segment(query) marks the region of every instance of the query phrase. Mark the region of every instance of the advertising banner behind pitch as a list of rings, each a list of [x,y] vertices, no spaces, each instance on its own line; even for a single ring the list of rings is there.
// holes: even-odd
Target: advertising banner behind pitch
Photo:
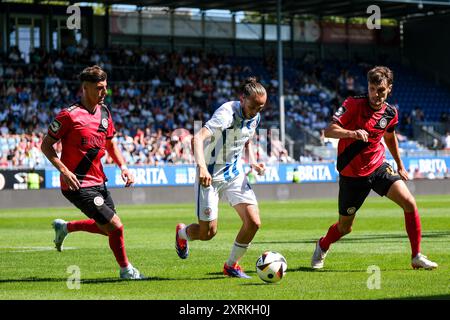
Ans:
[[[267,165],[264,176],[256,176],[256,183],[261,184],[288,183],[292,183],[294,168],[298,170],[301,182],[305,183],[312,182],[333,182],[337,181],[337,174],[334,163],[323,163],[318,164],[291,164]],[[194,165],[176,165],[174,166],[131,166],[129,169],[135,177],[135,182],[134,186],[138,187],[147,186],[185,186],[195,184],[196,170]],[[108,187],[120,187],[124,186],[120,170],[114,166],[109,166],[104,168],[108,181],[107,183]],[[46,188],[60,188],[59,172],[54,169],[46,169],[45,174]],[[246,174],[249,170],[249,166],[245,165],[244,168]]]
[[[338,173],[335,168],[335,162],[321,162],[323,163],[266,165],[265,175],[261,176],[256,175],[254,183],[259,184],[270,184],[293,183],[294,172],[296,170],[300,183],[334,182],[338,181]],[[135,177],[135,182],[134,186],[138,187],[147,186],[186,186],[195,184],[196,170],[195,165],[173,165],[169,166],[131,166],[130,170]],[[428,173],[432,173],[438,176],[447,173],[450,167],[450,157],[429,157],[425,158],[405,157],[403,161],[407,170],[411,172],[417,171],[425,176]],[[124,186],[120,170],[115,166],[106,166],[105,173],[108,179],[107,183],[108,187],[120,187]],[[60,188],[59,172],[56,169],[50,168],[45,170],[45,188]],[[244,169],[247,174],[249,170],[249,166],[245,164]],[[394,160],[387,160],[396,168]]]
[[[20,170],[0,170],[0,190],[7,189],[12,189],[21,190],[28,189],[27,178],[28,180],[28,173],[31,171],[28,169],[24,169]],[[35,170],[35,172],[42,178],[40,182],[40,188],[46,187],[45,180],[43,179],[45,175],[45,170]]]

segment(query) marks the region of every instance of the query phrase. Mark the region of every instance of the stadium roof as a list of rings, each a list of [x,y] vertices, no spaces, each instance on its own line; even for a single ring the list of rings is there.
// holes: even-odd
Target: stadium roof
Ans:
[[[346,17],[367,16],[367,8],[371,5],[378,5],[381,10],[381,18],[399,18],[417,15],[427,15],[431,12],[434,14],[443,14],[450,13],[450,0],[438,0],[434,1],[422,0],[345,0],[282,0],[282,11],[284,15],[303,14],[310,14],[320,16],[342,16]],[[209,1],[187,0],[108,0],[103,3],[114,4],[125,4],[141,6],[148,6],[178,8],[184,7],[189,8],[198,8],[206,10],[215,9],[224,9],[232,11],[255,11],[263,13],[276,13],[277,5],[277,0],[263,0],[253,1],[231,0],[213,0]]]

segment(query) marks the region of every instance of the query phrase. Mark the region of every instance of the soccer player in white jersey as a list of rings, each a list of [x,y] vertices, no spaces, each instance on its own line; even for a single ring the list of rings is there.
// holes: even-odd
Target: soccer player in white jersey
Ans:
[[[241,89],[240,100],[226,102],[216,110],[212,117],[194,137],[194,154],[197,165],[197,174],[195,186],[197,222],[186,226],[181,223],[176,226],[176,250],[180,258],[187,259],[189,251],[188,241],[199,240],[207,241],[213,238],[217,232],[218,204],[220,197],[225,197],[233,208],[237,211],[243,223],[232,247],[230,255],[223,268],[224,274],[231,277],[250,278],[237,263],[243,257],[261,224],[259,214],[258,204],[254,193],[246,177],[243,167],[242,155],[246,146],[248,152],[250,165],[260,175],[264,174],[265,166],[261,163],[256,163],[255,157],[252,147],[251,140],[260,121],[260,112],[264,108],[267,98],[266,90],[253,76],[245,80]]]

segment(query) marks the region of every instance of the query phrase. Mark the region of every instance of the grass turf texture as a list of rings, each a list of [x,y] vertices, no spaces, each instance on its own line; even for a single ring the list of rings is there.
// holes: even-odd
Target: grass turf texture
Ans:
[[[125,226],[125,239],[129,260],[150,280],[140,281],[118,281],[119,271],[105,236],[80,232],[70,234],[63,245],[68,249],[59,254],[53,247],[54,233],[50,225],[53,219],[79,220],[86,218],[74,208],[42,209],[0,210],[0,299],[196,299],[256,299],[260,300],[279,299],[367,299],[416,298],[450,299],[449,267],[450,263],[450,196],[420,196],[417,200],[422,220],[422,252],[439,264],[439,268],[433,271],[413,270],[410,265],[410,245],[405,231],[403,211],[388,200],[380,198],[369,198],[357,214],[352,232],[331,247],[322,271],[310,271],[310,259],[316,242],[337,219],[336,199],[284,202],[260,202],[262,225],[241,264],[252,279],[236,279],[223,276],[222,269],[240,225],[240,220],[232,208],[225,204],[220,207],[218,234],[209,242],[190,242],[190,257],[180,261],[174,249],[174,232],[176,223],[181,222],[188,224],[196,220],[193,204],[175,205],[118,206],[118,212]],[[286,257],[288,264],[287,275],[278,284],[265,284],[256,276],[255,263],[259,255],[266,250],[278,251]],[[80,290],[67,289],[68,268],[73,265],[80,267],[81,277]],[[371,274],[367,270],[373,264],[381,269],[381,289],[368,290],[367,282]]]

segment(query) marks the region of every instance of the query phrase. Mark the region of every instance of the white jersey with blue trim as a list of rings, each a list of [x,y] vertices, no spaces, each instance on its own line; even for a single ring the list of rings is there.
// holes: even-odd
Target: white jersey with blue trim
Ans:
[[[245,145],[253,136],[260,121],[260,115],[259,113],[254,117],[250,119],[245,119],[242,112],[242,108],[239,101],[229,101],[220,106],[214,113],[210,120],[203,125],[213,134],[209,141],[205,142],[204,151],[206,164],[214,182],[228,181],[232,180],[243,173],[243,165],[242,156]]]

